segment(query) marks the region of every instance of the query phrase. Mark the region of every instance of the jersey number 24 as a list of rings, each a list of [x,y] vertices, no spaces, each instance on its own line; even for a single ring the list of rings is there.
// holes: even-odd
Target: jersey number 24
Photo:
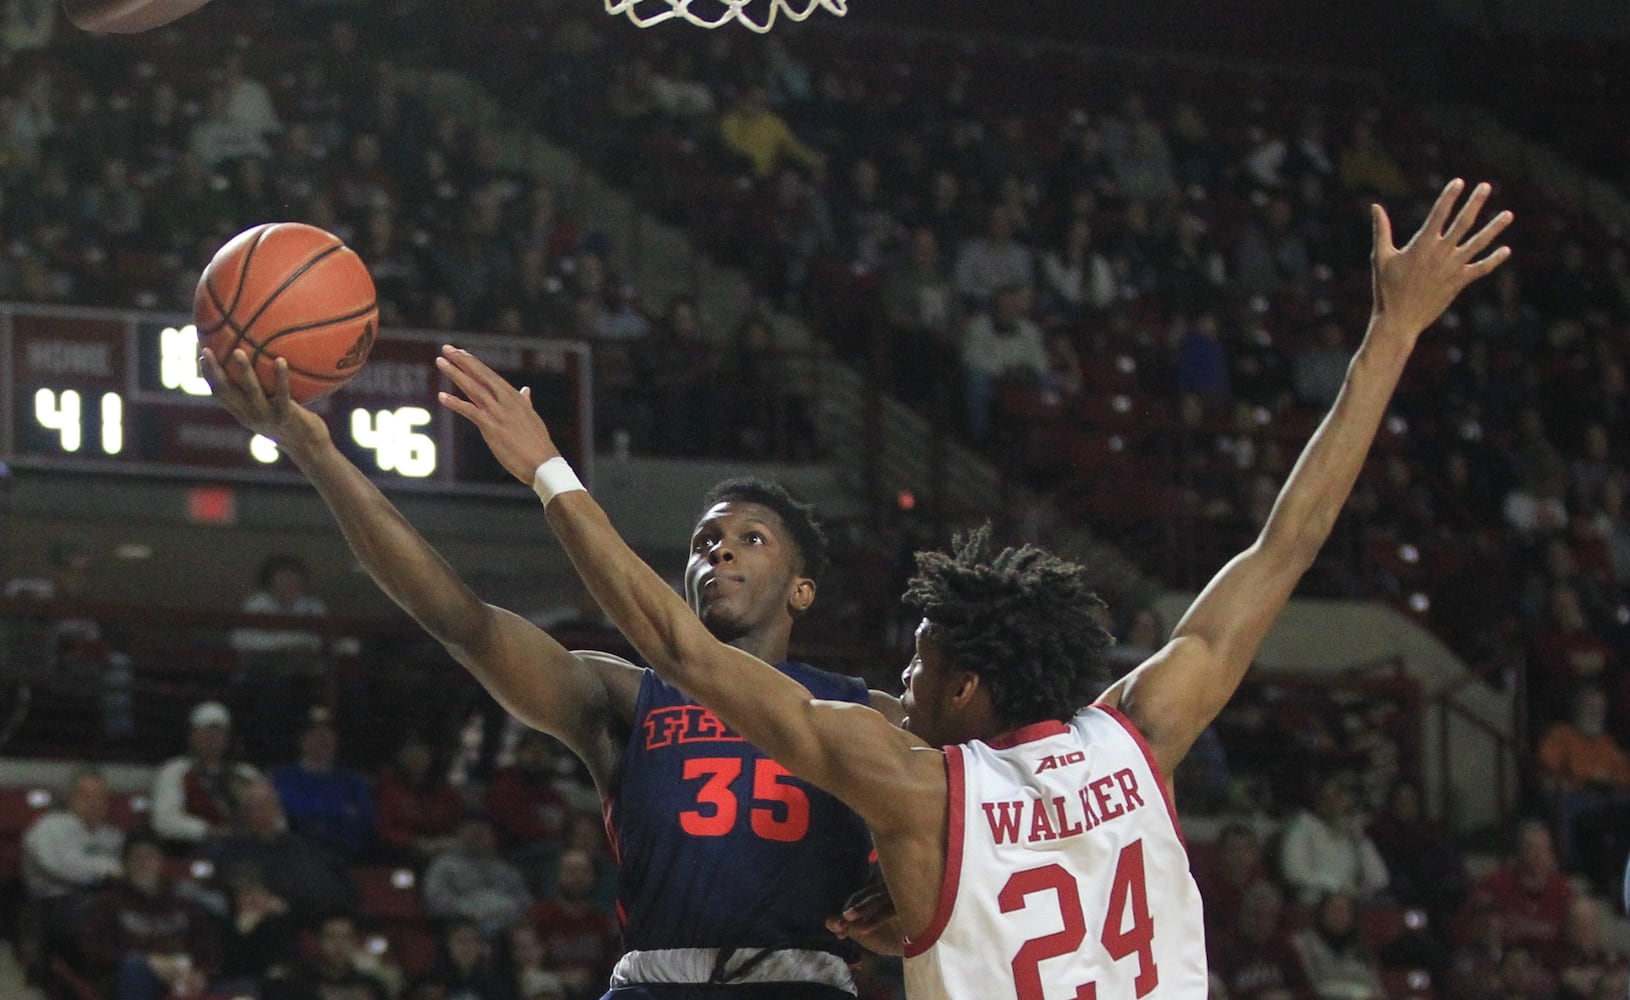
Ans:
[[[1040,963],[1048,959],[1076,952],[1086,934],[1086,923],[1075,877],[1058,864],[1050,864],[1013,873],[997,896],[1001,912],[1009,913],[1028,908],[1032,896],[1047,892],[1054,894],[1064,925],[1060,931],[1026,941],[1012,959],[1011,966],[1019,1000],[1044,1000]],[[1159,977],[1152,950],[1154,925],[1148,908],[1142,840],[1133,841],[1120,850],[1099,941],[1115,962],[1136,955],[1138,971],[1133,986],[1137,997],[1144,997],[1158,985]],[[1077,984],[1074,1000],[1097,1000],[1097,982]]]

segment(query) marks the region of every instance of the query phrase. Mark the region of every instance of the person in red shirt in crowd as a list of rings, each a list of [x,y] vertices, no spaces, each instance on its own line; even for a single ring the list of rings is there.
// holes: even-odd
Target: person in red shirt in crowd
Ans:
[[[1237,926],[1243,895],[1252,884],[1269,876],[1264,860],[1260,841],[1254,830],[1241,823],[1230,823],[1221,830],[1216,841],[1216,854],[1213,863],[1196,872],[1205,911],[1207,928],[1215,932],[1226,933]]]
[[[1263,878],[1249,886],[1243,894],[1235,925],[1208,936],[1207,945],[1212,977],[1220,982],[1230,1000],[1314,1000],[1315,992],[1282,919],[1284,902],[1282,889]]]
[[[409,733],[404,739],[392,763],[382,769],[375,787],[376,811],[376,839],[382,851],[393,860],[408,864],[421,864],[457,843],[456,831],[465,811],[465,804],[459,791],[445,779],[445,771],[429,743],[418,733]]]
[[[588,996],[597,991],[597,984],[605,983],[620,952],[620,937],[615,919],[590,899],[597,878],[593,859],[588,850],[569,848],[561,854],[556,880],[557,894],[534,905],[527,915],[543,942],[548,965],[556,970],[574,996]]]
[[[1558,959],[1566,916],[1575,894],[1571,885],[1559,869],[1550,830],[1542,820],[1528,817],[1517,825],[1514,856],[1484,877],[1473,889],[1463,910],[1461,923],[1465,923],[1467,916],[1491,911],[1500,917],[1503,946],[1528,948],[1544,964],[1553,966]]]
[[[482,807],[491,820],[507,857],[522,868],[533,882],[542,885],[553,870],[561,848],[571,810],[566,798],[556,786],[556,740],[537,730],[528,730],[516,741],[514,763],[494,771],[482,800]]]
[[[78,927],[78,946],[87,978],[120,1000],[156,1000],[168,996],[193,996],[203,991],[212,975],[221,968],[221,948],[214,919],[197,904],[178,895],[164,876],[165,854],[154,840],[137,836],[126,843],[124,854],[125,878],[95,896]]]

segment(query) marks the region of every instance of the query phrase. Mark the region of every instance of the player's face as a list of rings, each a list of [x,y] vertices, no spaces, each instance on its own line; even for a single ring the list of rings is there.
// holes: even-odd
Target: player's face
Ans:
[[[710,631],[727,643],[791,614],[801,579],[797,572],[798,554],[795,544],[780,517],[769,508],[757,503],[724,502],[710,508],[699,521],[692,537],[685,579],[687,600]]]
[[[942,746],[955,741],[948,727],[949,692],[953,671],[941,648],[926,634],[928,623],[925,619],[916,630],[915,654],[902,675],[904,690],[901,701],[905,714],[901,726],[935,746]]]

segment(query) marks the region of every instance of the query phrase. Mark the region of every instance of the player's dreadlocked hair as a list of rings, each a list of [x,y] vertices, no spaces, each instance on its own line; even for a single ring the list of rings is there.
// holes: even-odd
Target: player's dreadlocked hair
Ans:
[[[989,689],[994,710],[1005,724],[1018,727],[1047,719],[1068,720],[1101,693],[1110,678],[1104,653],[1113,641],[1096,616],[1105,605],[1090,588],[1085,567],[1061,559],[1031,544],[992,553],[989,524],[954,539],[950,553],[934,551],[917,553],[917,574],[909,581],[903,599],[928,621],[928,636],[941,647],[952,665],[976,672]]]
[[[753,477],[737,477],[718,483],[704,496],[704,510],[724,502],[742,502],[759,504],[775,512],[789,531],[798,551],[801,564],[799,571],[802,575],[818,583],[827,569],[828,558],[826,537],[815,516],[813,506],[798,501],[780,484]]]

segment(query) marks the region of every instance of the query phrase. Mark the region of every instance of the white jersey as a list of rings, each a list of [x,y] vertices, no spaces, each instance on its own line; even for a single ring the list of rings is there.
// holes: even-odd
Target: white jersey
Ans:
[[[1202,904],[1164,784],[1140,734],[1120,712],[1093,705],[1067,723],[1051,721],[1025,727],[990,745],[979,741],[946,747],[949,788],[949,822],[945,879],[931,926],[905,948],[905,983],[908,1000],[1133,1000],[1146,997],[1204,1000],[1208,983]]]

